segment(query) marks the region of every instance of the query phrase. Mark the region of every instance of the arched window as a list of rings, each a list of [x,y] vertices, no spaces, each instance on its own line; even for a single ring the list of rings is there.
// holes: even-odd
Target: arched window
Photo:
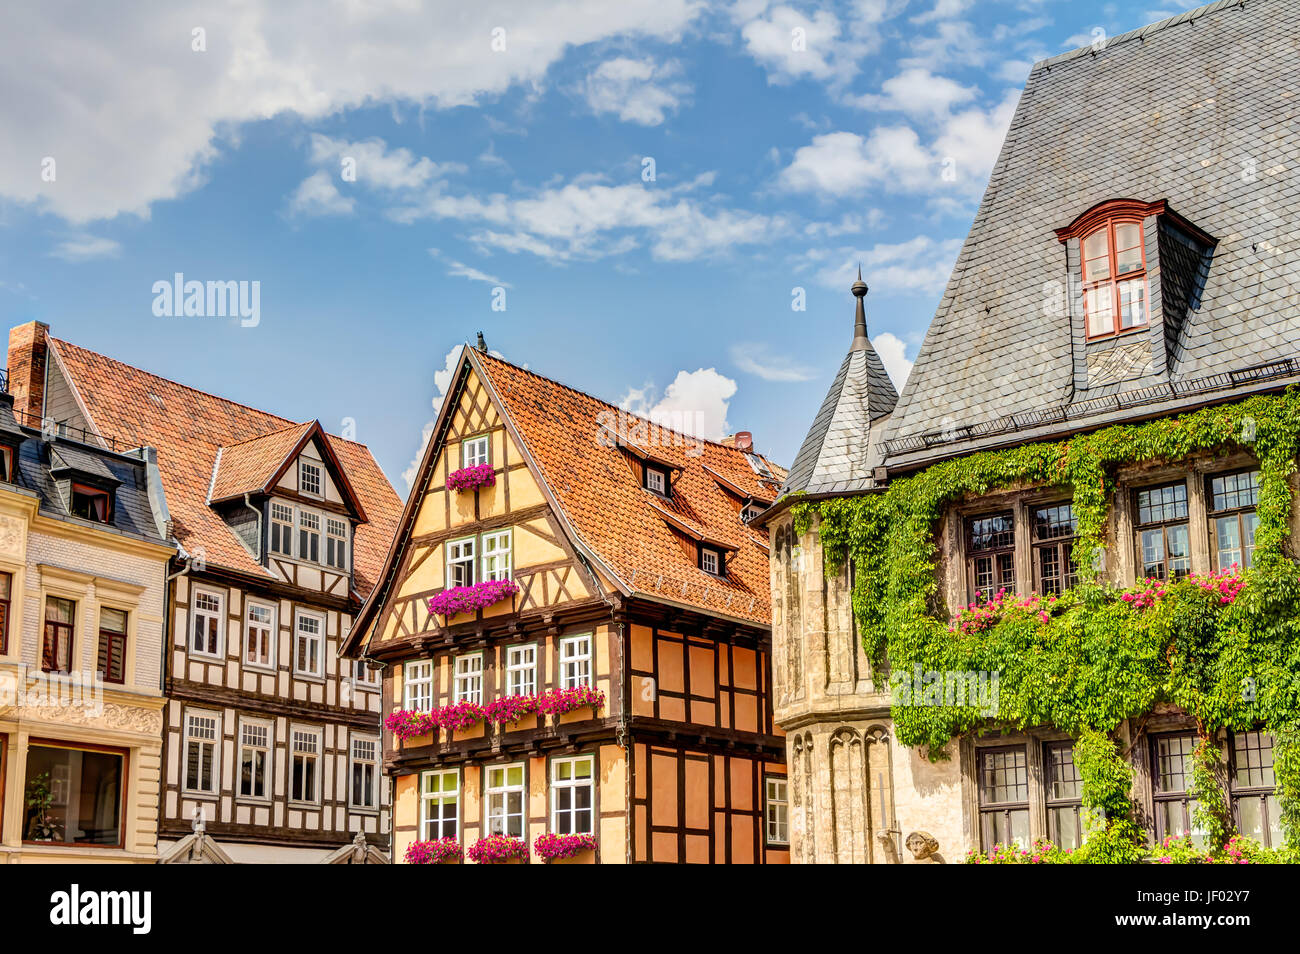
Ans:
[[[1146,266],[1143,244],[1143,226],[1140,219],[1116,216],[1107,220],[1083,236],[1081,241],[1084,308],[1087,324],[1087,334],[1090,339],[1119,334],[1148,324]]]

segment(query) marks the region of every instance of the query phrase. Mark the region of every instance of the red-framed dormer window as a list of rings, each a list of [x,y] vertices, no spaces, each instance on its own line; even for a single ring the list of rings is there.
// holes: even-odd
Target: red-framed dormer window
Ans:
[[[1143,244],[1143,225],[1141,220],[1116,215],[1086,234],[1081,238],[1083,298],[1088,339],[1116,335],[1146,326],[1148,322],[1146,266]]]

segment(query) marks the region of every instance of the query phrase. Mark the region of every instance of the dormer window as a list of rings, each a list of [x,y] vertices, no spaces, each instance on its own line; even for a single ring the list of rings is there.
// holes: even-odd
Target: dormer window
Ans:
[[[646,465],[644,471],[644,484],[645,488],[661,496],[667,496],[668,482],[667,471],[650,465]]]
[[[6,445],[0,445],[0,481],[9,482],[13,482],[14,470],[13,465],[14,453],[14,449]]]
[[[1143,227],[1140,219],[1127,219],[1118,216],[1107,220],[1083,236],[1081,243],[1084,305],[1089,339],[1116,335],[1148,324],[1145,255],[1143,245]]]
[[[489,435],[483,435],[467,439],[462,444],[462,467],[466,468],[489,463]]]
[[[70,509],[72,514],[83,519],[100,523],[109,523],[111,518],[111,494],[104,490],[74,483],[71,488],[71,502]]]
[[[318,497],[322,496],[322,469],[320,465],[303,459],[299,464],[299,489],[303,494]]]
[[[744,506],[741,512],[741,518],[743,523],[748,523],[763,512],[763,508],[753,504]]]
[[[720,550],[710,547],[701,545],[699,553],[700,559],[700,569],[714,576],[722,576],[725,564],[723,556]]]

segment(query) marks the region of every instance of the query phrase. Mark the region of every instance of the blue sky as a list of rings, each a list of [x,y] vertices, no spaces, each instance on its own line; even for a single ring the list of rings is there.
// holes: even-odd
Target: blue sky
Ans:
[[[752,430],[757,447],[788,465],[851,339],[853,269],[863,263],[871,335],[900,387],[935,308],[1032,61],[1144,25],[1194,6],[951,0],[704,4],[691,0],[267,3],[234,6],[37,4],[6,11],[0,59],[0,115],[0,316],[8,326],[39,318],[57,335],[206,390],[339,432],[349,418],[401,493],[445,383],[450,350],[482,330],[493,351],[634,411],[687,413],[707,435]],[[155,316],[153,285],[180,272],[189,280],[260,282],[259,320]]]

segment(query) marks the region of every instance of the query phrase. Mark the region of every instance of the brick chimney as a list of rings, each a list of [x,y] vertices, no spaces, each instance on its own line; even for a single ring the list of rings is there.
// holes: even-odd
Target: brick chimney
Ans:
[[[31,321],[26,324],[12,328],[9,334],[7,366],[10,393],[13,397],[15,411],[21,423],[27,423],[22,416],[24,412],[36,420],[43,414],[48,350],[48,325],[37,321]]]

